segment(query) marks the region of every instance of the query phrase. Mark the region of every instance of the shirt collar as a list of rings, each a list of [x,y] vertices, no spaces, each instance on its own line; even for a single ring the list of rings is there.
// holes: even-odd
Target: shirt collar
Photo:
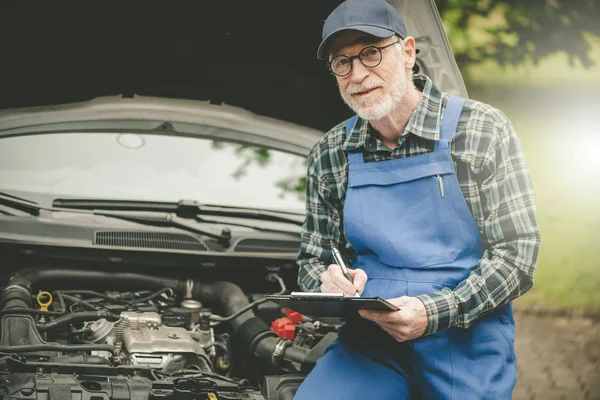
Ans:
[[[422,96],[419,103],[411,115],[403,133],[403,135],[410,133],[423,138],[436,141],[439,140],[439,132],[441,121],[442,92],[435,86],[429,77],[422,75],[415,75],[413,79],[416,87],[422,91]],[[371,151],[377,148],[377,139],[372,133],[373,128],[368,122],[359,117],[352,132],[347,136],[343,146],[343,150],[348,151],[359,150],[357,149],[364,148]]]

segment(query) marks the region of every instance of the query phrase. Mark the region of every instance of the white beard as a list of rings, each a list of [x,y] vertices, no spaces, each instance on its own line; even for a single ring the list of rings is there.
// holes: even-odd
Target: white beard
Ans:
[[[394,77],[394,81],[389,84],[385,82],[376,76],[372,76],[370,80],[361,84],[356,84],[350,83],[346,88],[345,93],[340,89],[340,94],[348,106],[357,113],[360,118],[370,121],[377,121],[387,116],[402,102],[408,86],[407,82],[408,78],[401,67],[399,66],[397,73]],[[375,93],[364,99],[355,99],[352,95],[378,86],[381,93]]]

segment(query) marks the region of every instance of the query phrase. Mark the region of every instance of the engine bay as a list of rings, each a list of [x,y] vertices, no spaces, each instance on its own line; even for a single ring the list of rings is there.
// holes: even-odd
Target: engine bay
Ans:
[[[341,321],[336,319],[311,319],[266,300],[263,295],[287,293],[293,276],[271,266],[262,270],[260,294],[250,282],[247,288],[227,280],[203,280],[198,272],[189,277],[133,271],[30,266],[12,271],[3,281],[0,302],[0,395],[5,399],[211,399],[291,399],[304,378],[337,335]]]

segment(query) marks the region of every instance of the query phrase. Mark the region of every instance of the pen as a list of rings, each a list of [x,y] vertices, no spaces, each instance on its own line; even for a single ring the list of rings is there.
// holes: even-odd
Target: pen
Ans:
[[[341,268],[345,277],[353,284],[354,284],[353,279],[349,272],[347,267],[338,249],[334,246],[332,246],[332,251],[334,259],[337,265],[339,265]],[[359,295],[359,291],[355,288],[355,295]]]

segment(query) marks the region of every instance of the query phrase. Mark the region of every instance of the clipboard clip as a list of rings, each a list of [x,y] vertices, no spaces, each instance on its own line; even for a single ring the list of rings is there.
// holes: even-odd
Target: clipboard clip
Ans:
[[[347,297],[351,298],[355,297],[359,297],[359,296],[342,292],[291,292],[291,296],[294,297],[318,297],[341,298],[345,298]]]

